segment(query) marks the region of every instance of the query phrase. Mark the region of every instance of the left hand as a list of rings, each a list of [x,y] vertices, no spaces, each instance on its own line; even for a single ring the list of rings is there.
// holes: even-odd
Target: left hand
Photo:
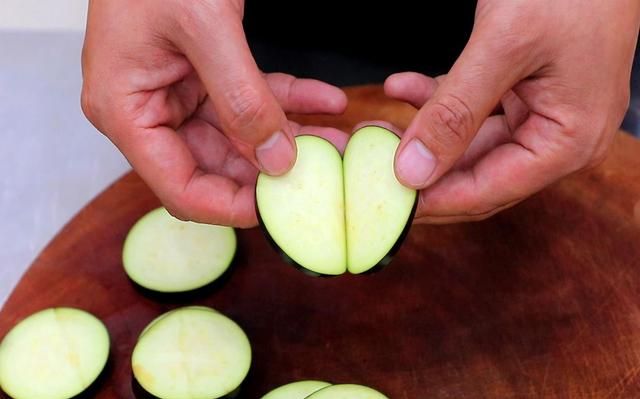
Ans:
[[[404,134],[396,156],[396,174],[402,184],[421,190],[416,222],[445,223],[483,219],[515,204],[564,176],[599,163],[603,160],[628,106],[630,73],[640,22],[640,3],[636,0],[613,0],[590,2],[566,0],[479,0],[473,32],[465,49],[448,74],[436,80],[414,73],[402,73],[390,76],[384,84],[388,96],[410,103],[420,110]],[[503,106],[500,114],[490,116],[499,105]]]

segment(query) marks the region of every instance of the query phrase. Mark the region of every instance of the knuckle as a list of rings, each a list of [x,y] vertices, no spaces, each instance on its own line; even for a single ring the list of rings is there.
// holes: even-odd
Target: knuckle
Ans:
[[[580,130],[581,130],[576,121],[568,121],[561,127],[560,131],[560,135],[568,138],[573,139],[577,138],[580,134]]]
[[[466,221],[471,222],[480,222],[488,219],[495,215],[498,211],[499,210],[493,210],[495,211],[488,212],[481,214],[475,215],[471,215],[466,218]]]
[[[173,201],[169,201],[171,202],[165,202],[165,208],[170,215],[179,220],[184,221],[188,221],[191,219],[186,216],[186,214],[180,205],[178,205]]]
[[[579,112],[567,112],[562,114],[560,127],[553,131],[556,132],[561,143],[565,141],[569,143],[576,143],[584,140],[585,132],[589,130],[593,130],[594,125],[593,122],[593,118],[588,111],[584,110]]]
[[[618,108],[623,112],[624,112],[629,108],[631,96],[631,89],[629,84],[623,84],[620,90],[619,91],[619,101]]]
[[[472,205],[465,214],[465,216],[471,219],[476,220],[483,220],[493,215],[501,207],[490,204],[481,203],[477,203]]]
[[[476,24],[471,38],[476,42],[482,42],[483,46],[492,54],[513,64],[515,61],[534,60],[539,56],[540,45],[545,39],[547,29],[539,24],[543,21],[549,20],[540,15],[539,7],[523,2],[513,2],[509,7],[509,12],[498,12],[493,4],[484,7],[482,18],[476,18]],[[522,21],[527,21],[527,25],[523,25]]]
[[[592,146],[592,150],[589,152],[587,157],[584,162],[584,169],[592,169],[597,167],[603,163],[606,159],[608,155],[609,149],[615,135],[615,131],[610,132],[603,130],[601,134],[597,135],[598,141]]]
[[[96,118],[95,106],[95,102],[93,98],[93,95],[87,84],[84,84],[81,93],[81,108],[86,118],[92,122],[94,122]]]
[[[564,129],[563,134],[569,136],[573,145],[573,167],[568,171],[571,172],[593,169],[603,163],[608,155],[608,151],[617,130],[612,122],[613,115],[604,115],[600,114],[589,118],[585,116],[585,123],[580,126],[575,125]]]
[[[540,38],[539,35],[540,30],[530,29],[523,30],[519,24],[517,25],[507,25],[499,32],[500,37],[493,41],[495,48],[491,49],[506,60],[522,60],[531,55],[533,50],[537,49]]]
[[[588,169],[596,168],[604,162],[607,156],[607,152],[606,148],[602,147],[597,149],[596,149],[590,158],[586,163],[585,168]]]
[[[189,191],[184,189],[183,190],[163,192],[165,193],[161,198],[163,204],[168,213],[174,217],[182,221],[190,221],[193,219],[190,213],[191,209],[190,205],[192,202],[189,196]]]
[[[245,85],[238,88],[229,93],[229,105],[230,117],[228,123],[230,129],[235,132],[240,132],[251,126],[258,124],[266,117],[266,102],[263,101],[257,90],[250,86]]]
[[[613,107],[614,116],[618,125],[621,124],[630,106],[631,100],[631,89],[629,84],[624,84],[617,93],[619,93],[616,97]]]
[[[427,112],[427,119],[430,124],[431,133],[435,136],[435,140],[439,142],[444,148],[454,145],[459,145],[468,141],[473,124],[473,116],[471,110],[463,100],[457,96],[449,95],[449,96],[434,103]]]
[[[197,1],[184,2],[180,1],[174,2],[175,8],[173,12],[174,20],[177,25],[180,29],[182,33],[191,38],[199,38],[212,20],[218,20],[222,19],[221,10],[225,2],[197,0]]]
[[[118,123],[116,118],[107,118],[104,116],[111,114],[110,111],[112,105],[106,101],[104,96],[92,89],[90,85],[85,82],[81,90],[80,101],[81,110],[89,122],[101,133],[113,139],[115,136],[114,132],[118,130],[113,127]]]

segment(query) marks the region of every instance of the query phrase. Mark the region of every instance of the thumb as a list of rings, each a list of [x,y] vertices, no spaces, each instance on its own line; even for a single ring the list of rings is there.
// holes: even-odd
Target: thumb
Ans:
[[[215,7],[202,6],[203,2],[189,2],[182,7],[189,8],[185,26],[180,27],[177,34],[177,43],[196,70],[205,87],[215,110],[220,129],[241,153],[259,169],[269,174],[276,175],[284,173],[289,170],[295,160],[295,142],[291,131],[287,131],[288,127],[286,116],[257,66],[247,43],[242,24],[242,10],[226,2],[221,2]],[[192,8],[204,8],[199,11]]]
[[[525,60],[516,60],[506,52],[502,55],[490,51],[492,40],[472,35],[471,39],[447,76],[443,79],[431,98],[418,112],[407,129],[396,153],[395,168],[397,178],[406,186],[417,189],[425,188],[436,181],[449,170],[464,153],[485,120],[495,108],[504,94],[516,84],[523,77]]]

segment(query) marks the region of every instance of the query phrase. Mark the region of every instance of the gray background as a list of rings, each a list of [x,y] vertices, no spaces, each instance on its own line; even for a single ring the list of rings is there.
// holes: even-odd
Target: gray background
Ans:
[[[87,122],[81,111],[79,97],[81,86],[80,56],[83,36],[82,32],[18,32],[0,31],[0,213],[0,304],[2,304],[26,268],[58,230],[88,201],[129,168],[125,160],[110,142]]]

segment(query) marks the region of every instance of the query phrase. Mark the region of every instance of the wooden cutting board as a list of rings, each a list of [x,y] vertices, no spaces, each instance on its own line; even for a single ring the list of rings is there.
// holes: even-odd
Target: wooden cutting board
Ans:
[[[89,204],[58,234],[34,262],[0,313],[0,336],[21,319],[35,311],[52,306],[76,306],[94,313],[106,323],[113,339],[112,363],[98,398],[132,398],[130,352],[141,329],[159,313],[183,304],[206,304],[225,312],[246,329],[254,350],[254,362],[241,397],[257,399],[269,389],[292,380],[311,378],[366,384],[378,388],[393,399],[470,398],[640,398],[640,142],[619,133],[608,160],[599,168],[567,179],[523,203],[484,222],[443,226],[415,226],[392,265],[377,274],[326,279],[309,277],[282,262],[258,229],[239,231],[239,257],[236,269],[222,288],[199,297],[156,301],[137,291],[122,271],[121,252],[124,236],[137,219],[160,203],[135,173],[127,174]],[[385,99],[378,86],[350,89],[351,106],[343,117],[301,118],[308,122],[330,124],[348,130],[362,119],[385,119],[405,127],[414,112],[411,108]]]

